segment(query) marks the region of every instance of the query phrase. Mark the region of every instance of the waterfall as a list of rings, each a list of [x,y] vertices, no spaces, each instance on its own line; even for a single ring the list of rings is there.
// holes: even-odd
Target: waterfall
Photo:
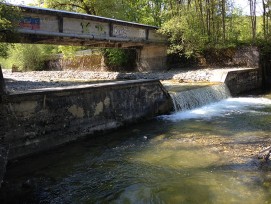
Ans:
[[[214,85],[201,88],[193,89],[181,92],[174,92],[170,93],[174,106],[175,111],[178,111],[189,110],[209,104],[215,102],[225,99],[231,96],[229,91],[226,85],[224,84],[220,84],[218,85]]]

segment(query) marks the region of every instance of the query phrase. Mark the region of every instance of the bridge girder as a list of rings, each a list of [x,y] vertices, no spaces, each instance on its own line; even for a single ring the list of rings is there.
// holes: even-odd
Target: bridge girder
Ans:
[[[81,45],[95,47],[106,47],[129,48],[137,49],[138,57],[137,56],[139,70],[160,70],[166,68],[166,59],[167,39],[157,32],[158,27],[119,20],[97,16],[70,12],[57,10],[23,6],[18,6],[21,11],[21,19],[16,23],[18,26],[16,30],[18,33],[18,37],[11,40],[6,40],[6,42],[17,43],[47,44],[64,45]]]

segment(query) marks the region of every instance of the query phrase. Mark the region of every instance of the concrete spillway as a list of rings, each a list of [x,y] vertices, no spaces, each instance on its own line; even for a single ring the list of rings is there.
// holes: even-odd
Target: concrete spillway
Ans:
[[[217,84],[219,85],[214,85],[201,88],[194,89],[181,92],[173,92],[169,95],[171,95],[174,106],[175,111],[189,110],[192,109],[206,105],[210,103],[219,101],[227,98],[231,96],[230,92],[225,84]]]

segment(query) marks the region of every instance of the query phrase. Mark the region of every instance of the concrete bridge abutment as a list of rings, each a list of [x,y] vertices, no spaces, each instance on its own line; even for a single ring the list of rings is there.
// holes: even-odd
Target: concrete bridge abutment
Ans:
[[[146,45],[137,50],[137,69],[140,71],[157,71],[166,70],[167,68],[166,62],[167,60],[167,46],[165,45]]]

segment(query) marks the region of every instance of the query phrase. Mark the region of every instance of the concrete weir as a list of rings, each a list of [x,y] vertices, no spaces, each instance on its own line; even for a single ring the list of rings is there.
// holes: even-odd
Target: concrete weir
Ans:
[[[262,74],[262,70],[258,68],[246,68],[248,69],[235,70],[216,73],[211,80],[211,82],[218,82],[225,83],[229,89],[231,93],[232,96],[234,96],[248,92],[257,89],[261,89],[262,87],[263,79]]]
[[[44,89],[33,92],[28,92],[17,94],[12,94],[4,95],[0,109],[0,121],[1,126],[0,130],[1,140],[10,145],[9,155],[9,159],[17,158],[41,151],[75,140],[81,137],[112,129],[143,119],[151,118],[157,115],[169,112],[172,107],[170,97],[158,80],[133,80],[131,81],[123,81],[91,85],[87,85],[65,88]]]
[[[77,140],[78,138],[90,136],[96,133],[116,128],[127,124],[146,119],[170,112],[174,108],[169,94],[162,85],[159,80],[130,80],[128,81],[122,81],[88,85],[84,85],[62,88],[50,88],[14,94],[10,94],[6,93],[4,83],[2,84],[0,106],[0,183],[5,172],[5,167],[8,159],[13,159],[46,150],[71,141]],[[262,83],[262,74],[260,69],[246,69],[221,72],[215,75],[212,81],[225,83],[229,88],[232,95],[237,95],[251,90],[260,88]]]

